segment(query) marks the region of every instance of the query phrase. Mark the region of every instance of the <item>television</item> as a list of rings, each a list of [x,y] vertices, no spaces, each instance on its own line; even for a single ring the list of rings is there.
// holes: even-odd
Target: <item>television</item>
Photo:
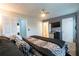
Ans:
[[[51,27],[54,28],[56,27],[60,27],[60,22],[53,22],[55,23],[51,23]]]

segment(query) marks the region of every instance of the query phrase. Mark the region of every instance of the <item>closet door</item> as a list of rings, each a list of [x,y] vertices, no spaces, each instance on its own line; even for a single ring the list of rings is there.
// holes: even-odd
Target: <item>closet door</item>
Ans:
[[[8,18],[5,16],[3,16],[3,20],[2,18],[3,21],[2,32],[3,35],[7,36],[11,35],[11,30],[10,26],[11,26],[9,18]]]
[[[2,18],[0,14],[0,37],[2,34]]]
[[[72,17],[68,18],[62,19],[62,40],[66,41],[67,42],[73,42],[74,40],[73,41],[74,37],[74,19],[75,18]]]
[[[17,19],[10,18],[6,16],[4,16],[2,20],[3,21],[2,28],[2,35],[9,36],[18,34],[17,33]]]

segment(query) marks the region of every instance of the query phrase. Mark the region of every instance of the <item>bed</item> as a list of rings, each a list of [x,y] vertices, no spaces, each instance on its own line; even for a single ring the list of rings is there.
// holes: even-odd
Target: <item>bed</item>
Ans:
[[[0,36],[0,56],[23,56],[24,54],[18,49],[16,45],[13,44],[10,40],[10,38],[4,36]]]
[[[31,46],[30,47],[29,43],[24,41],[20,35],[19,36],[17,35],[13,35],[8,38],[10,38],[10,42],[11,40],[18,48],[24,55],[25,56],[42,56],[42,54],[41,54],[35,49]]]
[[[65,56],[67,51],[65,42],[61,40],[48,38],[43,37],[39,36],[35,36],[37,35],[33,36],[30,36],[30,37],[26,39],[27,38],[23,38],[25,42],[29,43],[29,44],[43,55],[46,56]]]
[[[23,38],[13,35],[15,36],[9,37],[9,38],[4,36],[0,36],[0,56],[65,56],[67,52],[66,45],[64,41],[55,39],[47,38],[39,36],[31,36],[28,38],[24,38],[23,36]]]

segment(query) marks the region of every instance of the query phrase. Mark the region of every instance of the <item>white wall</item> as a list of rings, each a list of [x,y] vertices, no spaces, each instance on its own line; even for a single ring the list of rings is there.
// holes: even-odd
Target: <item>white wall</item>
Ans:
[[[26,26],[27,30],[27,37],[33,35],[37,35],[42,36],[42,21],[37,19],[36,19],[31,18],[27,20],[27,28]]]
[[[8,14],[7,15],[3,15],[2,20],[3,21],[2,26],[3,28],[2,29],[3,29],[3,31],[0,30],[0,34],[2,34],[2,35],[6,35],[6,36],[15,35],[17,34],[17,22],[18,22],[20,15],[16,14],[15,16],[14,15],[8,15]],[[27,19],[27,18],[24,18],[26,20],[26,28],[27,30],[26,30],[27,37],[32,35],[40,35],[41,36],[42,35],[42,22],[40,20],[34,18],[34,19],[32,18]],[[28,30],[29,28],[30,30]],[[7,15],[8,15],[8,16]],[[2,32],[2,33],[1,33]]]

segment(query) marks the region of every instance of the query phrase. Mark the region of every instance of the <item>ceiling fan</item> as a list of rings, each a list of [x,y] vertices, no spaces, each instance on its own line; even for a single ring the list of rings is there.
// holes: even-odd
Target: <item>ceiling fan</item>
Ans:
[[[44,9],[42,9],[41,12],[41,17],[44,17],[50,13]]]

